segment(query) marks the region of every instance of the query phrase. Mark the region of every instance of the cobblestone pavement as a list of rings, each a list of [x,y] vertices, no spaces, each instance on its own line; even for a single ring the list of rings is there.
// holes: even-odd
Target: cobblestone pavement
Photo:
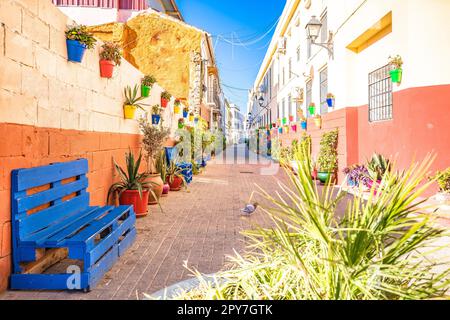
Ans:
[[[229,164],[219,164],[211,161],[202,174],[195,176],[187,191],[171,192],[168,197],[162,199],[161,204],[164,212],[160,212],[159,207],[151,206],[149,216],[137,220],[138,235],[135,242],[90,293],[74,292],[59,292],[45,291],[39,292],[17,291],[8,291],[0,296],[0,299],[141,299],[143,293],[151,293],[173,284],[191,277],[191,273],[182,266],[186,259],[190,267],[194,267],[206,274],[217,272],[224,267],[226,255],[233,254],[233,250],[242,251],[245,238],[239,233],[256,225],[267,225],[270,221],[258,210],[251,217],[241,216],[240,210],[248,200],[257,183],[268,191],[277,187],[277,179],[284,179],[281,169],[275,176],[260,175],[260,168],[267,168],[269,164],[245,164],[247,156],[227,156]],[[231,150],[237,149],[242,153],[245,146],[231,147]],[[250,154],[251,162],[256,162],[254,154]]]

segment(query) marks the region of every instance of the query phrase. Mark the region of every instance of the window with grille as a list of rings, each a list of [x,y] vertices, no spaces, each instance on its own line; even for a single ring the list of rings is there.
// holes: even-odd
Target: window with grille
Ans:
[[[308,81],[306,84],[306,90],[305,103],[307,110],[312,101],[312,81]],[[310,115],[308,111],[307,112],[307,117],[310,117]]]
[[[326,101],[328,90],[328,80],[327,67],[320,72],[320,114],[324,114],[328,112],[328,106]]]
[[[389,73],[390,69],[390,65],[386,65],[370,73],[369,74],[369,122],[379,121],[392,119],[393,108],[392,89],[392,84]]]

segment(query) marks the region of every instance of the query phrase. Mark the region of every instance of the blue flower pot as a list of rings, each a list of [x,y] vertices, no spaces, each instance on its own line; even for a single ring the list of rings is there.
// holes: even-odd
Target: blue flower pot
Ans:
[[[301,123],[301,127],[303,130],[307,130],[307,123],[308,122],[304,121],[302,122]]]
[[[333,100],[335,99],[329,98],[326,99],[328,107],[333,107],[334,101]]]
[[[87,48],[85,44],[78,42],[80,41],[66,39],[67,51],[68,56],[68,60],[73,62],[80,63],[82,62],[84,54]]]
[[[194,117],[194,123],[197,124],[199,120],[200,119],[196,117],[195,119]]]
[[[161,116],[159,115],[152,115],[152,124],[154,125],[158,125],[160,121]]]
[[[188,117],[188,112],[184,111],[183,112],[183,117],[186,118]]]

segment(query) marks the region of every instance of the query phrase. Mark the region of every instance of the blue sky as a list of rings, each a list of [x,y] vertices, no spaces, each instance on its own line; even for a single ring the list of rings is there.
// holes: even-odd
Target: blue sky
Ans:
[[[176,0],[177,4],[186,22],[208,32],[212,35],[223,89],[228,99],[239,106],[245,114],[248,93],[243,90],[232,89],[227,86],[243,89],[250,89],[254,82],[275,28],[275,25],[285,6],[286,0]]]

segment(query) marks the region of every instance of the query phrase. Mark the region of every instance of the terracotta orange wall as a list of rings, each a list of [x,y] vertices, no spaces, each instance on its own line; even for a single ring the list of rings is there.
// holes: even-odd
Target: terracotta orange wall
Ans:
[[[11,268],[11,215],[10,206],[11,170],[18,168],[24,168],[50,164],[55,162],[68,161],[80,158],[86,158],[89,163],[89,186],[88,191],[90,192],[92,205],[105,205],[108,189],[114,178],[113,157],[119,164],[123,165],[125,152],[131,147],[136,152],[140,146],[140,135],[128,134],[89,132],[48,128],[42,128],[24,125],[0,123],[0,174],[0,292],[6,289]]]
[[[368,123],[368,106],[358,108],[358,128],[359,142],[358,158],[361,163],[375,152],[390,156],[396,156],[398,168],[407,168],[413,160],[421,161],[432,150],[438,155],[431,169],[436,170],[443,169],[450,166],[450,85],[411,88],[394,93],[393,102],[393,119],[388,121]]]

